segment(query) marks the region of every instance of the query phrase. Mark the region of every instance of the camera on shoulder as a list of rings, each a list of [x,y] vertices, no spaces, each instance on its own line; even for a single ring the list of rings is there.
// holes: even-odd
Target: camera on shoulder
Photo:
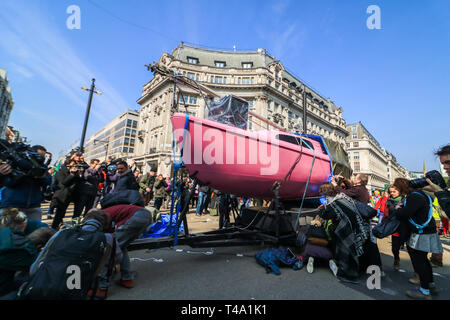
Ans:
[[[15,182],[26,176],[31,177],[41,177],[46,173],[47,167],[44,163],[45,159],[29,145],[19,142],[10,143],[4,139],[0,139],[0,160],[10,165],[12,169],[11,177]]]
[[[433,183],[437,185],[443,189],[446,189],[446,183],[444,179],[441,174],[437,171],[433,170],[426,173],[424,178],[420,178],[412,180],[411,179],[409,183],[411,187],[415,189],[420,189],[425,187],[428,186],[428,181],[427,183],[426,179],[430,179]]]

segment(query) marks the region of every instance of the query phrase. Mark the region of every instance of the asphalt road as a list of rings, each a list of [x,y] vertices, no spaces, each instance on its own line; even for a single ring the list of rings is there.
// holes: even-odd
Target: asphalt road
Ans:
[[[413,274],[412,267],[406,250],[401,250],[401,271],[392,270],[393,260],[391,252],[390,239],[378,240],[382,255],[383,267],[387,276],[381,280],[381,289],[368,290],[366,282],[368,277],[362,278],[359,284],[341,283],[330,271],[327,264],[316,263],[314,272],[310,274],[304,269],[297,271],[287,268],[281,268],[281,275],[267,274],[262,266],[257,264],[254,255],[265,247],[238,247],[194,249],[186,246],[130,252],[132,267],[137,273],[134,289],[125,289],[113,283],[109,291],[109,299],[114,300],[268,300],[302,300],[306,299],[319,300],[406,300],[405,291],[415,287],[407,282]],[[436,285],[443,291],[435,299],[450,299],[450,260],[449,255],[450,241],[443,238],[445,267],[434,269]]]
[[[185,246],[148,250],[130,251],[132,270],[137,272],[134,289],[127,289],[112,283],[108,293],[108,300],[254,300],[401,300],[408,300],[404,292],[415,287],[407,282],[413,274],[412,267],[406,250],[401,250],[401,271],[392,270],[393,260],[391,249],[390,238],[377,241],[382,257],[383,267],[387,276],[381,280],[381,289],[368,290],[366,283],[368,275],[360,280],[359,284],[343,283],[333,276],[326,263],[321,265],[316,262],[314,271],[311,275],[304,269],[297,271],[287,268],[281,268],[281,275],[267,274],[254,258],[255,254],[265,247],[236,247],[195,249]],[[450,299],[450,240],[441,237],[444,249],[444,267],[433,269],[437,286],[441,289],[439,296],[432,298],[436,300]],[[188,221],[190,232],[195,233],[218,229],[218,217],[209,215],[197,217],[193,214],[188,214]],[[70,219],[72,207],[70,207],[66,218]],[[44,222],[49,222],[44,214]],[[120,277],[116,274],[115,279]]]

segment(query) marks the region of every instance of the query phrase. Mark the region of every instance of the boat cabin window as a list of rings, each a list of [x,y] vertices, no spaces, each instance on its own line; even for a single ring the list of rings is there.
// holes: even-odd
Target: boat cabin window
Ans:
[[[283,141],[297,145],[301,145],[306,148],[314,150],[314,146],[308,141],[300,138],[301,137],[296,137],[288,135],[284,135],[280,134],[275,137],[279,140],[282,141]]]

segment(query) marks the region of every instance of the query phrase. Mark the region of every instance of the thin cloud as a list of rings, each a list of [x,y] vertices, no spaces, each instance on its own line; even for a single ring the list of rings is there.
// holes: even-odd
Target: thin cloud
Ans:
[[[15,63],[11,63],[10,65],[12,70],[16,71],[18,73],[23,76],[23,77],[28,79],[33,77],[34,75],[30,70],[22,66]]]
[[[71,102],[84,110],[87,98],[82,94],[81,86],[88,86],[91,78],[96,77],[104,95],[96,101],[96,110],[91,111],[93,115],[104,123],[110,120],[108,115],[121,113],[128,105],[116,90],[95,70],[91,68],[79,58],[74,50],[59,32],[57,27],[49,23],[49,19],[36,8],[31,8],[29,3],[23,8],[15,1],[13,6],[9,3],[2,3],[8,8],[0,10],[0,34],[2,39],[0,46],[14,57],[17,65],[21,65],[23,70],[29,70],[28,74],[34,73],[39,75],[52,85],[60,90]]]

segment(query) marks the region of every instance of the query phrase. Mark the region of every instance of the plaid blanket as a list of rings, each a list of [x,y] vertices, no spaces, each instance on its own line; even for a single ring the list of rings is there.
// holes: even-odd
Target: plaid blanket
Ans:
[[[339,194],[330,204],[331,208],[335,211],[337,225],[334,232],[336,239],[335,257],[339,268],[339,275],[352,279],[356,279],[359,275],[359,257],[364,253],[363,246],[366,241],[370,238],[370,226],[368,222],[364,221],[351,198],[343,194]]]

